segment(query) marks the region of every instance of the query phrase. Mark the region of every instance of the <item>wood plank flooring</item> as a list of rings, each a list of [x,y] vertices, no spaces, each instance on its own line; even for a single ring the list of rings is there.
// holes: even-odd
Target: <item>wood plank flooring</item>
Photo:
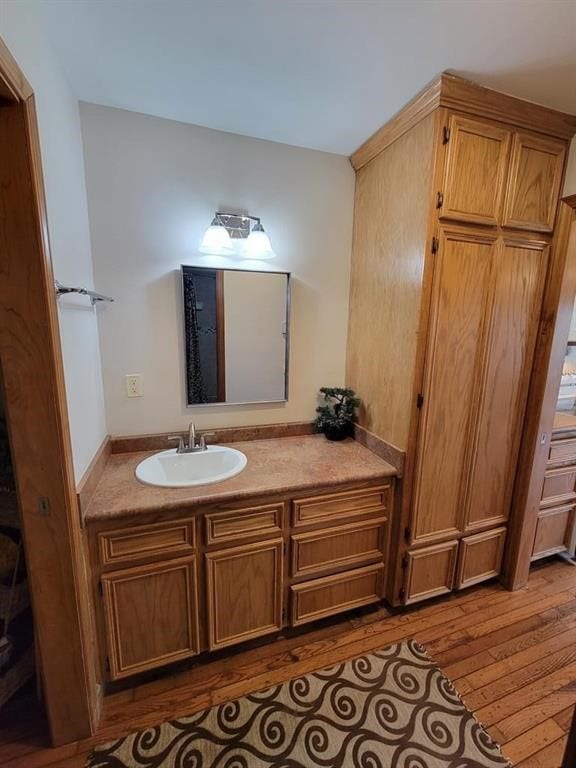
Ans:
[[[100,729],[96,737],[55,749],[45,747],[45,737],[34,718],[17,717],[8,727],[2,728],[0,711],[0,764],[5,768],[81,768],[93,745],[204,708],[410,637],[420,641],[460,692],[467,705],[501,745],[506,756],[519,768],[559,768],[576,699],[576,568],[561,561],[550,561],[534,566],[527,588],[511,594],[493,583],[391,615],[385,608],[355,615],[305,634],[283,638],[265,645],[225,656],[111,695],[106,698]]]

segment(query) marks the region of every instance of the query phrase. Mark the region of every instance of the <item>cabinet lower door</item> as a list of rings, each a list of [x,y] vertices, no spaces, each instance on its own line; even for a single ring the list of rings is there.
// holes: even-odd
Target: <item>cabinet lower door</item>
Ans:
[[[484,532],[463,538],[460,543],[458,564],[455,587],[461,589],[487,580],[500,574],[507,528],[502,527],[497,529]]]
[[[278,631],[282,628],[283,541],[279,539],[206,553],[208,626],[208,644],[211,651]]]
[[[118,679],[189,657],[199,651],[196,576],[196,557],[181,559],[135,567],[106,574],[102,578],[108,652],[111,679]]]
[[[451,541],[408,552],[407,556],[407,570],[404,603],[408,604],[438,596],[450,592],[453,588],[458,546],[458,541]]]

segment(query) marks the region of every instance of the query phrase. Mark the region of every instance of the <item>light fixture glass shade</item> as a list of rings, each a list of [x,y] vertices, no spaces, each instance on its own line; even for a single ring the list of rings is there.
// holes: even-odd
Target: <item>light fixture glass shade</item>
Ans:
[[[216,255],[228,255],[234,252],[232,245],[230,236],[227,230],[217,218],[214,218],[211,224],[205,232],[201,243],[199,249],[201,253]]]
[[[259,221],[252,229],[246,241],[243,255],[247,258],[256,259],[265,259],[274,258],[275,254],[272,248],[270,240]]]

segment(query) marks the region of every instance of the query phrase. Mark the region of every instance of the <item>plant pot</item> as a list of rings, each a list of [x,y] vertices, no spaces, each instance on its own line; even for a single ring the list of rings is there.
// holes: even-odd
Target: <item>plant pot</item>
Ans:
[[[347,425],[343,427],[325,428],[324,433],[326,438],[331,441],[341,441],[351,436],[352,429],[350,425]]]

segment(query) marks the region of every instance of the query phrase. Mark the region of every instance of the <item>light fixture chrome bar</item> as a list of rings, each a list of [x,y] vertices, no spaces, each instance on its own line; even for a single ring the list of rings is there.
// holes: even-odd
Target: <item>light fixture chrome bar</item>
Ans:
[[[113,298],[104,295],[84,288],[64,286],[57,281],[55,281],[56,296],[59,298],[63,295],[71,294],[73,293],[88,296],[90,299],[92,306],[99,302],[114,302]]]
[[[214,218],[227,229],[231,237],[238,238],[247,238],[251,230],[250,221],[256,224],[260,224],[260,218],[244,214],[240,214],[227,212],[217,211]]]

